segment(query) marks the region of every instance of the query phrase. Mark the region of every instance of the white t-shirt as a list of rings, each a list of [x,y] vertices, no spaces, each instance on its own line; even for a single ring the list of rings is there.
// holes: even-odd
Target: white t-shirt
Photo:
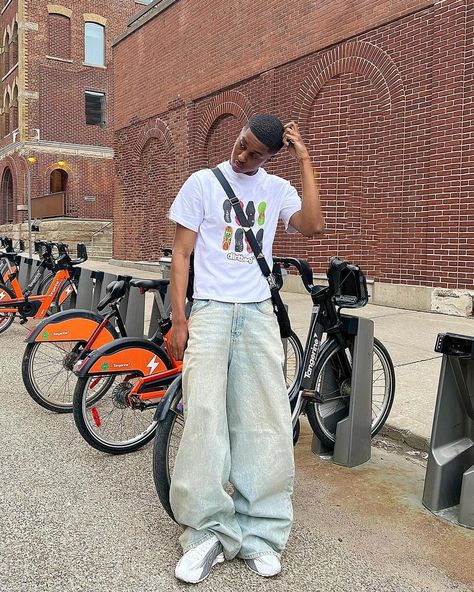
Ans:
[[[269,286],[258,264],[224,190],[210,169],[204,169],[191,175],[181,188],[170,209],[169,216],[171,220],[198,233],[194,253],[195,278],[194,283],[194,298],[240,303],[260,302],[270,297]],[[301,209],[301,201],[295,188],[287,181],[275,175],[271,175],[261,168],[253,175],[235,173],[227,160],[219,166],[241,203],[257,240],[261,243],[263,253],[271,270],[272,267],[272,247],[279,217],[283,221],[288,232],[295,231],[287,225],[292,215]]]

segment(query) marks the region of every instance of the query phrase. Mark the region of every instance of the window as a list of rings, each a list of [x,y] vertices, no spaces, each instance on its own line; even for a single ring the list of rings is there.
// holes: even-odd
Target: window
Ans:
[[[65,192],[67,189],[68,175],[66,171],[62,169],[55,169],[51,172],[50,179],[50,194]]]
[[[4,99],[3,118],[3,129],[4,135],[6,138],[10,132],[10,97],[8,93],[7,94]]]
[[[105,124],[105,94],[91,91],[85,91],[85,102],[86,124],[104,126]]]
[[[17,65],[18,61],[18,27],[17,23],[15,23],[12,34],[12,37],[10,43],[10,69]]]
[[[10,109],[10,128],[12,131],[18,129],[18,89],[16,85],[13,90],[12,99]]]
[[[8,73],[10,69],[9,46],[9,40],[7,36],[5,34],[4,39],[3,49],[2,62],[2,76],[4,76]]]
[[[1,186],[3,211],[2,215],[3,219],[3,223],[12,223],[14,219],[14,214],[13,207],[14,203],[13,186],[13,179],[12,174],[10,168],[6,167],[4,171]]]
[[[96,23],[86,22],[85,25],[85,63],[90,65],[105,66],[105,27]]]
[[[65,59],[70,59],[71,55],[70,44],[70,18],[61,14],[50,13],[48,20],[48,52],[49,56]]]

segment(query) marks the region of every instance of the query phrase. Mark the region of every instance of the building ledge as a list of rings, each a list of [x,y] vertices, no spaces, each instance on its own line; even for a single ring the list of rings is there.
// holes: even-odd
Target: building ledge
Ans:
[[[46,58],[50,60],[62,62],[67,63],[73,63],[73,60],[71,59],[62,58],[58,57],[52,56],[47,55]]]
[[[6,145],[0,149],[0,160],[5,157],[17,151],[35,152],[40,153],[59,154],[62,156],[76,156],[90,158],[97,158],[111,160],[114,156],[114,150],[106,146],[99,146],[47,141],[41,141],[13,142]]]
[[[102,70],[106,70],[107,68],[107,66],[104,66],[82,62],[82,65],[86,67],[101,69]]]

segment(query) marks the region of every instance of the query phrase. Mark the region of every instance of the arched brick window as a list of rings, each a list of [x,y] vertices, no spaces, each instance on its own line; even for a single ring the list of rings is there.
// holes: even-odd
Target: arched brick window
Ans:
[[[54,169],[50,175],[50,194],[64,192],[67,190],[68,174],[65,170],[61,169]]]
[[[10,110],[10,128],[12,131],[18,129],[18,89],[16,85],[13,90],[11,103]]]
[[[1,188],[1,198],[3,214],[2,217],[2,223],[13,223],[13,179],[11,171],[8,166],[4,171],[2,179]]]
[[[8,93],[5,96],[3,110],[3,127],[4,137],[7,136],[10,132],[10,97]]]
[[[50,13],[48,17],[48,55],[54,57],[65,59],[71,59],[71,32],[70,17],[60,14]]]
[[[17,65],[18,61],[18,26],[15,22],[13,29],[12,35],[10,43],[10,54],[9,59],[10,69]]]
[[[6,31],[3,38],[3,44],[2,65],[2,76],[5,76],[9,72],[10,66],[9,56],[10,54],[9,37]]]

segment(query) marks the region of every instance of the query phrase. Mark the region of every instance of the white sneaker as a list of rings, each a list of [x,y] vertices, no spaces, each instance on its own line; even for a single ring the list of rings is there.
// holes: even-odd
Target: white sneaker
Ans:
[[[224,561],[223,547],[215,535],[214,535],[197,546],[190,549],[186,552],[176,565],[175,572],[176,578],[189,583],[197,583],[203,581],[209,574],[213,566]]]
[[[244,559],[247,566],[250,570],[264,577],[273,577],[281,572],[281,564],[279,559],[276,555],[268,554],[269,555],[264,555],[251,559]]]

